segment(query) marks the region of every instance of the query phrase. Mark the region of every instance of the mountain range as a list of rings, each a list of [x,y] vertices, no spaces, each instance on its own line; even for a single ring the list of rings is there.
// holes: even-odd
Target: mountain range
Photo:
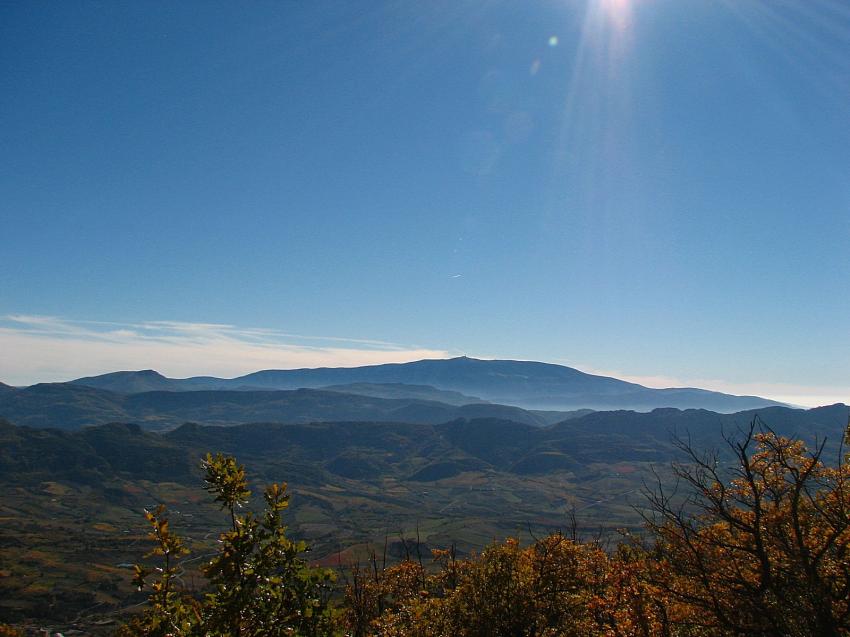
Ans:
[[[483,360],[465,357],[449,359],[425,360],[407,363],[375,365],[347,368],[319,368],[288,370],[265,370],[230,379],[202,376],[183,379],[168,378],[152,370],[117,372],[74,380],[73,384],[129,394],[153,391],[192,391],[225,390],[242,391],[334,388],[346,393],[385,397],[413,398],[411,386],[434,392],[429,399],[457,405],[458,394],[469,396],[471,402],[487,401],[536,410],[571,410],[584,409],[601,410],[624,409],[647,411],[660,407],[705,409],[725,413],[783,404],[755,396],[737,396],[695,388],[677,388],[655,389],[609,377],[590,374],[566,366],[530,361],[502,360]],[[453,400],[446,400],[444,392],[452,392]],[[393,396],[392,391],[408,393]]]

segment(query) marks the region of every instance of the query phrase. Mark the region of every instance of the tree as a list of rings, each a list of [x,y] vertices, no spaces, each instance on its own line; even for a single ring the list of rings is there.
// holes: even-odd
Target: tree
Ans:
[[[801,441],[780,437],[756,418],[740,440],[727,439],[734,461],[731,471],[725,471],[718,454],[700,454],[685,443],[680,444],[690,462],[675,466],[676,473],[694,494],[678,506],[661,489],[649,497],[655,513],[649,520],[649,528],[655,535],[655,559],[649,572],[650,581],[670,598],[672,619],[684,634],[755,636],[782,635],[827,637],[850,634],[850,467],[840,453],[837,465],[829,467],[822,460],[824,444],[811,453]]]
[[[327,602],[334,573],[328,570],[310,568],[300,556],[306,549],[306,544],[288,539],[280,516],[289,504],[286,484],[271,484],[264,491],[265,509],[261,517],[249,512],[241,516],[237,510],[249,501],[250,495],[244,468],[231,457],[207,455],[203,463],[207,488],[228,515],[231,527],[220,535],[218,552],[202,571],[209,581],[209,589],[200,600],[174,587],[180,557],[188,552],[180,539],[171,532],[163,507],[146,514],[156,548],[149,554],[163,557],[158,579],[152,583],[148,611],[124,627],[119,634],[151,637],[180,636],[209,636],[271,637],[288,636],[318,637],[333,634],[332,613]],[[137,565],[135,582],[141,587],[146,586],[151,570]]]

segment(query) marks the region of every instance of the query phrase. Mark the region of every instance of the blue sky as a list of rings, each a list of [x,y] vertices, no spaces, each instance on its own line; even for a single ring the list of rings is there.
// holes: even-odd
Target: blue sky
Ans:
[[[376,362],[458,354],[544,360],[664,386],[684,384],[784,398],[807,404],[850,400],[850,9],[840,0],[601,0],[378,2],[3,3],[0,7],[0,246],[0,381],[25,383],[149,366],[173,375],[242,373],[257,368]]]

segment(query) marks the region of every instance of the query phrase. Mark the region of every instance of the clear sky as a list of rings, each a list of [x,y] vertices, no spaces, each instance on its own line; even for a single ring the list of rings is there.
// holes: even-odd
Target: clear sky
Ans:
[[[365,363],[459,354],[556,362],[661,386],[687,384],[816,404],[850,399],[850,4],[842,0],[509,0],[197,2],[21,2],[0,3],[0,381],[21,384],[121,369],[154,368],[171,375],[234,375],[260,368]]]

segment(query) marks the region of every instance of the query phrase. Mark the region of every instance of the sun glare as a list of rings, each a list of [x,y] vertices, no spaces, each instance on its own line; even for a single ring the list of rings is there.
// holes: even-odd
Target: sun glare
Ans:
[[[624,30],[629,26],[634,2],[631,0],[598,0],[601,8],[605,15],[618,31]]]

